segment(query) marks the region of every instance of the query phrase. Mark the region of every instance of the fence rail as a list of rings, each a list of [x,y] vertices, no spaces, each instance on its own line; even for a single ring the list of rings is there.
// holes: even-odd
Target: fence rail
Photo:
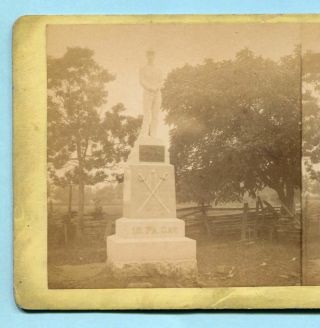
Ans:
[[[280,235],[288,237],[295,240],[301,237],[301,228],[297,226],[292,218],[282,217],[280,211],[280,207],[272,207],[272,210],[265,209],[264,211],[259,211],[255,208],[234,208],[210,207],[208,206],[204,209],[200,207],[177,208],[177,217],[185,221],[186,235],[197,240],[205,235],[215,240],[223,236],[227,238],[232,236],[237,239],[248,240],[256,239],[260,237],[264,237],[271,240]],[[115,221],[117,217],[108,217],[104,215],[100,218],[95,218],[91,215],[85,215],[83,220],[84,234],[94,240],[104,240],[105,236],[115,233]],[[55,230],[65,231],[66,216],[60,217],[50,221],[49,225],[55,226]],[[76,225],[77,216],[75,212],[74,215],[70,220],[71,225]]]

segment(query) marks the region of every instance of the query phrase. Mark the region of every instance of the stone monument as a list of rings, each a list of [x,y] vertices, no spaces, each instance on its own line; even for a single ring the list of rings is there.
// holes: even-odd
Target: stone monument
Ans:
[[[114,270],[120,269],[124,275],[132,270],[150,270],[150,266],[159,273],[168,275],[172,273],[195,274],[197,269],[196,254],[196,241],[185,237],[185,225],[184,221],[176,218],[176,204],[174,168],[169,162],[168,149],[163,140],[157,138],[158,119],[161,103],[160,87],[162,82],[160,70],[154,64],[154,51],[147,51],[147,65],[140,70],[140,83],[143,88],[143,110],[144,116],[140,134],[130,154],[124,170],[123,218],[116,220],[115,234],[107,237],[107,263]]]

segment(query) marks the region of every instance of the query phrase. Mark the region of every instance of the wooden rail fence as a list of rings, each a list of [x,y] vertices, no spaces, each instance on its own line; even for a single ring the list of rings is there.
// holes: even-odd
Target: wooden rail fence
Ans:
[[[207,207],[204,209],[200,207],[186,207],[177,209],[177,217],[185,221],[186,229],[186,235],[195,239],[203,238],[204,235],[213,240],[217,240],[222,237],[227,238],[232,238],[238,240],[254,240],[259,238],[263,238],[271,240],[282,238],[294,240],[299,240],[301,233],[301,229],[292,218],[281,215],[279,207],[266,208],[259,211],[257,209],[245,207],[239,208],[217,208]],[[89,238],[96,241],[103,241],[107,235],[112,235],[115,231],[115,221],[117,218],[104,216],[98,219],[92,217],[92,215],[84,215],[84,234]],[[62,217],[50,221],[49,226],[54,224],[55,231],[65,231],[65,219]],[[75,214],[70,221],[74,227],[77,218]],[[300,217],[298,213],[295,217]]]

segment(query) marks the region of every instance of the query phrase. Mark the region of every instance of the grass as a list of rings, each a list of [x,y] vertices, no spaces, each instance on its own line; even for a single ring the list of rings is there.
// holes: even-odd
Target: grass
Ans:
[[[254,286],[286,286],[299,285],[301,281],[301,267],[299,243],[272,243],[268,241],[250,242],[231,242],[226,240],[225,243],[217,243],[204,239],[198,241],[197,253],[198,275],[196,280],[180,277],[165,277],[154,274],[147,276],[133,276],[120,279],[107,269],[106,262],[106,248],[99,243],[79,247],[51,249],[48,260],[48,275],[50,288],[124,288],[133,283],[148,284],[153,287],[169,288],[174,287],[201,287]]]

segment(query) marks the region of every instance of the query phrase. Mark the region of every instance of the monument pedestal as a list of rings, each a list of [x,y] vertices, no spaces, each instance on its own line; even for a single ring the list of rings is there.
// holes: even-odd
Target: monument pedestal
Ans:
[[[107,262],[110,267],[124,275],[139,271],[156,272],[162,275],[178,274],[187,275],[193,275],[197,272],[196,253],[196,241],[185,237],[185,222],[176,218],[176,205],[175,190],[174,167],[168,163],[168,157],[164,146],[149,139],[147,144],[138,143],[133,151],[133,155],[126,166],[124,174],[123,218],[116,220],[116,230],[114,235],[107,237]]]

